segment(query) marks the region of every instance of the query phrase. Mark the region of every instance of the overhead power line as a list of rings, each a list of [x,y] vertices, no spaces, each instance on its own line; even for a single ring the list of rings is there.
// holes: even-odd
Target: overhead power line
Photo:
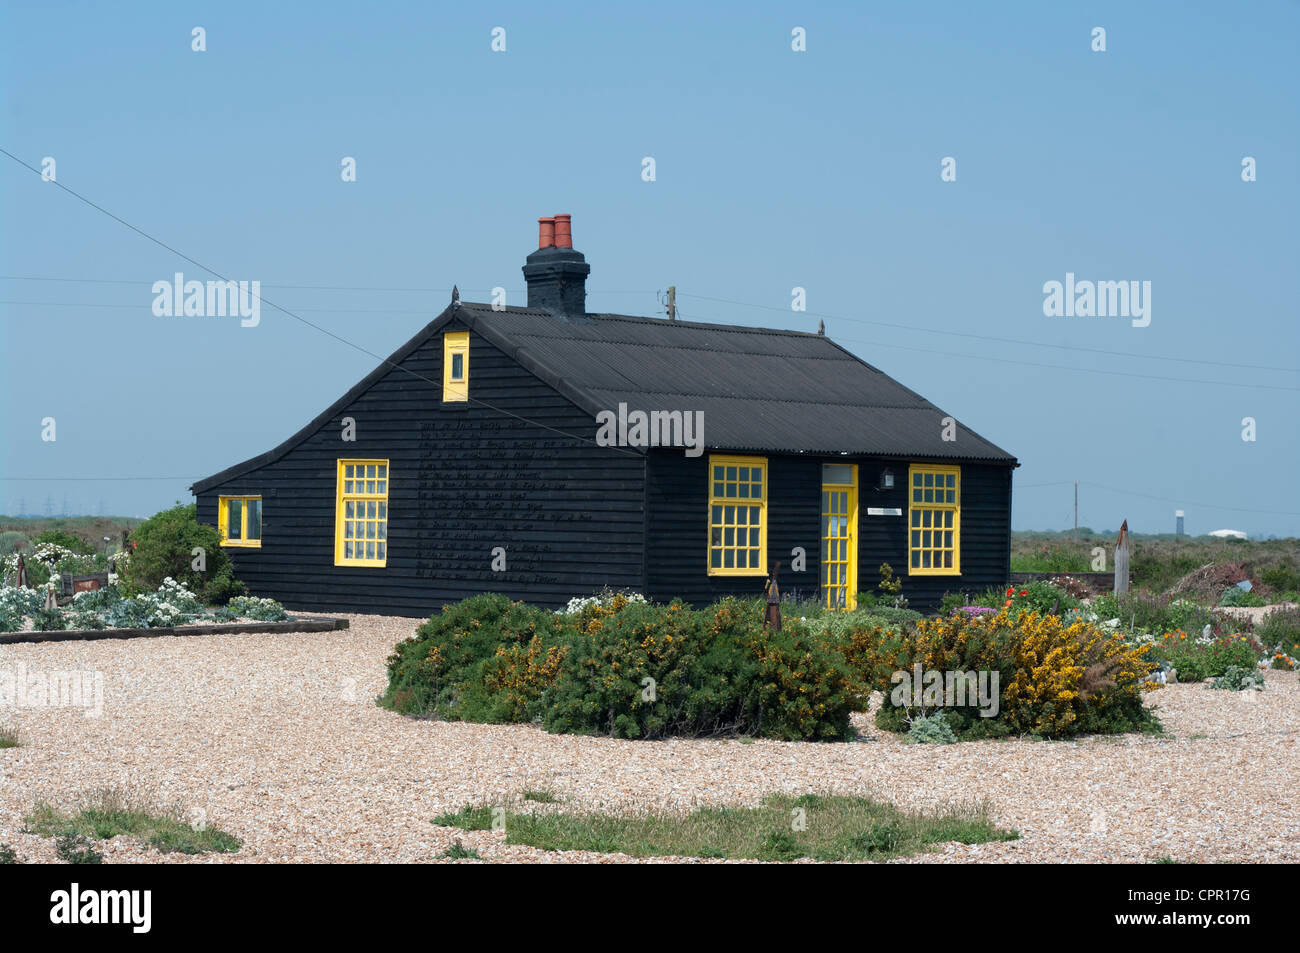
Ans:
[[[908,323],[890,322],[822,312],[808,311],[799,313],[814,317],[884,327],[999,343],[1048,348],[1144,360],[1153,360],[1227,367],[1232,368],[1300,373],[1300,367],[1286,367],[1229,362],[1161,355],[1147,355],[1074,345],[1031,341],[1013,338],[921,326]],[[737,306],[785,313],[789,313],[789,308],[688,293],[679,291],[680,296],[694,298]]]
[[[153,243],[223,281],[231,280],[214,269],[148,233],[56,180],[47,180],[62,190]],[[439,382],[433,380],[326,329],[260,295],[255,295],[259,301],[313,329],[384,364],[437,387],[441,386]],[[469,402],[525,423],[568,438],[595,445],[596,440],[580,435],[571,433],[531,419],[472,397],[467,397]],[[42,172],[1,147],[0,152],[37,175]],[[631,456],[639,456],[635,451],[612,445],[609,449]]]

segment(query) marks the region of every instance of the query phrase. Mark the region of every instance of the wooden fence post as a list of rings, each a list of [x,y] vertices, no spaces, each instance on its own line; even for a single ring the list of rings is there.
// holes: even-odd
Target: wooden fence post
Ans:
[[[781,632],[782,626],[780,607],[780,594],[777,583],[777,577],[781,564],[777,561],[764,588],[766,603],[765,619],[763,628]]]
[[[1127,525],[1127,520],[1124,520],[1120,529],[1114,556],[1114,596],[1119,597],[1127,593],[1129,589],[1129,537]]]

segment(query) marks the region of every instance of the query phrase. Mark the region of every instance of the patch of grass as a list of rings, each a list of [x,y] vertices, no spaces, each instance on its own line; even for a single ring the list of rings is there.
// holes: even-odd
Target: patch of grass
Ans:
[[[0,728],[0,749],[4,749],[20,747],[22,743],[16,732],[11,729],[5,728]]]
[[[835,795],[771,795],[757,808],[700,808],[686,815],[654,810],[636,815],[554,812],[542,814],[506,810],[506,842],[551,850],[577,850],[601,853],[622,853],[637,857],[670,856],[787,861],[808,858],[820,861],[877,861],[914,854],[951,841],[969,844],[1018,839],[1018,832],[997,828],[989,818],[987,805],[970,805],[936,814],[912,814],[872,798]],[[479,824],[486,815],[490,827],[491,808],[480,807],[442,816]]]
[[[229,853],[238,851],[242,845],[238,839],[214,827],[190,825],[178,807],[158,809],[112,789],[93,794],[71,810],[63,810],[41,800],[24,819],[28,832],[47,837],[103,840],[122,835],[131,835],[163,853],[201,854],[210,852]]]
[[[558,799],[554,793],[545,789],[531,789],[523,791],[523,800],[539,803],[551,804],[558,803]]]
[[[481,859],[479,854],[474,848],[467,848],[463,846],[459,839],[453,841],[453,844],[439,856],[442,858],[455,860],[464,859]]]
[[[55,838],[56,855],[59,859],[68,864],[82,864],[97,865],[103,863],[103,856],[94,847],[90,840],[82,834],[72,833],[65,833]]]
[[[431,823],[437,826],[455,827],[464,830],[476,831],[481,830],[490,830],[492,826],[493,808],[485,805],[481,806],[466,805],[460,811],[443,813],[432,819]]]
[[[25,864],[27,860],[17,854],[15,850],[8,843],[0,843],[0,865],[12,865]]]
[[[1164,865],[1165,864],[1178,864],[1185,863],[1167,855],[1153,860],[1152,863]]]

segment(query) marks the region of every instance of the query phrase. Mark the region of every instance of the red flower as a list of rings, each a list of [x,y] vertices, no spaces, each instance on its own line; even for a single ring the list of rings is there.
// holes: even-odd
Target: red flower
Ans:
[[[1006,593],[1007,596],[1013,596],[1014,594],[1014,588],[1008,588],[1007,592]]]
[[[1027,590],[1021,590],[1019,594],[1022,596],[1027,595]]]

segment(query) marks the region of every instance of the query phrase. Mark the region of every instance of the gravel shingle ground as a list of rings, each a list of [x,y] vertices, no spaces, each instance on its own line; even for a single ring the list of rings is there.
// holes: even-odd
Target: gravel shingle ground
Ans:
[[[1191,861],[1300,862],[1300,681],[1295,673],[1269,672],[1264,693],[1237,693],[1177,685],[1152,694],[1167,734],[1049,743],[1018,741],[913,747],[877,730],[867,715],[855,716],[863,740],[840,744],[689,740],[638,742],[548,734],[533,726],[492,726],[410,720],[372,704],[385,685],[384,661],[395,642],[412,633],[419,620],[352,615],[350,630],[302,635],[230,635],[0,646],[0,674],[87,670],[104,675],[103,715],[94,718],[75,708],[0,708],[0,724],[17,730],[25,745],[0,752],[0,838],[34,861],[54,860],[51,842],[22,832],[22,816],[37,798],[63,803],[104,787],[119,787],[158,802],[174,802],[245,841],[239,854],[196,858],[159,854],[121,837],[104,848],[108,862],[408,862],[432,860],[456,839],[496,862],[628,861],[627,857],[548,852],[504,844],[501,834],[434,827],[429,818],[444,811],[545,787],[570,806],[611,810],[704,804],[754,804],[771,791],[869,793],[913,810],[987,798],[996,823],[1021,831],[1020,841],[943,849],[915,861],[1142,862],[1165,856]]]

